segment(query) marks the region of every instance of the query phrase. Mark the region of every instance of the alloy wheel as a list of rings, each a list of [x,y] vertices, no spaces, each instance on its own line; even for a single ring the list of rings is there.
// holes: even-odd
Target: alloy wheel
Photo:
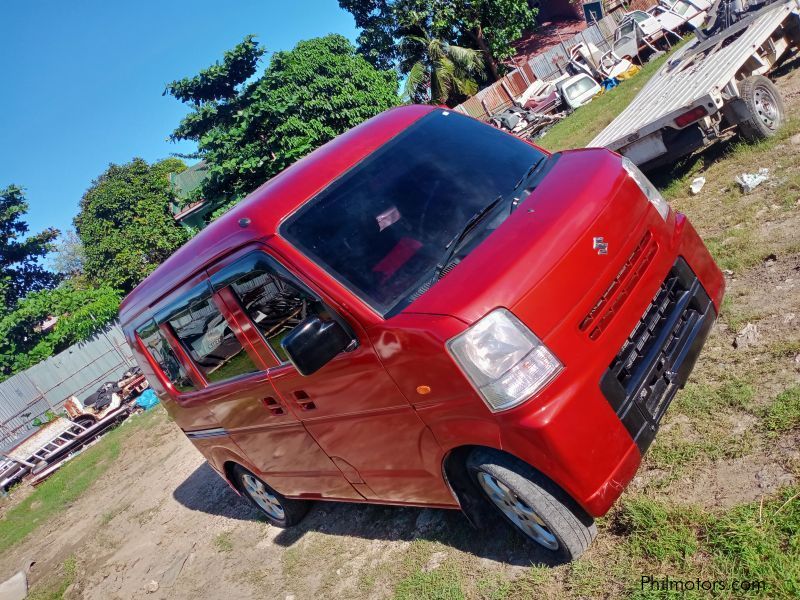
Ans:
[[[250,498],[270,516],[278,521],[282,521],[285,517],[285,512],[277,497],[268,490],[264,483],[252,475],[245,473],[242,476],[243,488]]]
[[[533,541],[550,550],[556,551],[559,546],[558,540],[534,509],[524,502],[504,483],[488,473],[484,472],[478,472],[477,477],[479,483],[486,494],[505,516]]]

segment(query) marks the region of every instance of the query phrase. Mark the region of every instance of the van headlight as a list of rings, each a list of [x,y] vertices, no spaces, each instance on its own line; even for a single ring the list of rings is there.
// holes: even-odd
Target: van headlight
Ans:
[[[534,333],[509,311],[498,307],[462,333],[448,341],[447,346],[449,352],[492,411],[506,410],[522,403],[540,391],[562,370],[563,366]]]
[[[622,165],[625,170],[638,186],[642,192],[656,209],[664,221],[666,221],[670,210],[669,205],[658,190],[632,161],[626,157],[622,157]]]

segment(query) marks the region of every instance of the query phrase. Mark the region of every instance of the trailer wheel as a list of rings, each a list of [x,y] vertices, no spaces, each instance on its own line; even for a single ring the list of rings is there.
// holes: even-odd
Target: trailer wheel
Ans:
[[[785,107],[778,88],[767,78],[759,75],[747,78],[740,83],[740,95],[746,106],[750,117],[739,123],[739,130],[742,137],[748,141],[754,142],[774,136],[785,121]]]
[[[310,508],[310,501],[288,499],[273,489],[258,477],[240,465],[234,465],[232,470],[234,482],[239,490],[271,523],[279,527],[284,528],[295,525],[303,518]]]
[[[551,553],[556,562],[568,562],[576,559],[587,550],[597,533],[593,520],[559,487],[525,463],[509,455],[489,449],[477,449],[471,453],[467,460],[467,468],[479,488],[508,522],[529,539]]]

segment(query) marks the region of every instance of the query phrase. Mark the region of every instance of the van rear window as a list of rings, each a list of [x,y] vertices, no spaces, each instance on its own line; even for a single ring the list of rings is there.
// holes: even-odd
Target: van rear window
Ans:
[[[135,330],[145,349],[151,357],[159,366],[164,376],[170,381],[177,391],[182,392],[193,391],[195,387],[172,349],[154,321],[150,322]]]

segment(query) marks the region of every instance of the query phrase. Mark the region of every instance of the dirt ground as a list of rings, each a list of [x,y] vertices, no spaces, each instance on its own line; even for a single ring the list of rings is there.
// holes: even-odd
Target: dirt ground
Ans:
[[[468,579],[469,597],[501,598],[489,581],[515,582],[530,577],[530,564],[541,562],[541,556],[498,521],[491,531],[477,535],[459,513],[450,511],[318,503],[299,527],[284,531],[268,525],[213,472],[160,408],[151,425],[131,436],[114,466],[66,511],[0,557],[0,581],[11,575],[29,559],[38,561],[29,577],[38,588],[61,576],[61,564],[74,556],[76,577],[64,597],[103,600],[118,598],[380,598],[402,595],[402,573],[411,566],[422,574],[457,567]],[[675,206],[688,214],[726,269],[728,288],[726,305],[686,390],[680,394],[642,468],[626,494],[641,494],[716,511],[763,497],[797,481],[800,465],[800,431],[796,429],[768,438],[757,425],[777,394],[800,381],[800,160],[800,132],[764,152],[725,157],[724,149],[678,176],[684,180],[670,195]],[[568,566],[550,569],[540,588],[516,587],[538,597],[626,596],[619,588],[587,592],[576,583],[582,569]],[[617,539],[604,522],[598,538],[581,565],[607,565]],[[771,169],[770,180],[750,195],[741,195],[732,181],[745,165],[752,172],[765,165]],[[784,73],[779,80],[790,115],[800,108],[800,69]],[[709,179],[700,196],[689,196],[685,183],[700,171]],[[710,396],[724,399],[710,409],[698,410],[699,401]],[[743,394],[731,393],[729,381],[742,381]],[[733,344],[750,323],[755,333]]]
[[[0,574],[13,574],[28,557],[38,562],[30,574],[33,583],[52,576],[69,556],[76,557],[80,576],[64,597],[97,600],[140,598],[268,598],[353,597],[361,595],[363,571],[382,567],[391,568],[393,554],[402,553],[415,539],[437,539],[443,536],[461,551],[475,554],[494,568],[524,569],[536,556],[498,522],[501,538],[489,546],[475,539],[473,530],[459,512],[326,503],[318,503],[298,528],[284,531],[264,523],[250,506],[229,489],[164,413],[156,417],[153,426],[138,433],[126,444],[113,469],[55,521],[49,523],[0,559]],[[390,590],[374,589],[367,597],[381,597]]]

